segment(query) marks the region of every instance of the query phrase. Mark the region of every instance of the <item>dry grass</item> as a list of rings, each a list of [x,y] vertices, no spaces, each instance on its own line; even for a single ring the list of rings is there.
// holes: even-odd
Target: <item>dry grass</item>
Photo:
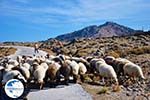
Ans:
[[[117,52],[113,51],[111,51],[107,53],[107,55],[112,56],[116,58],[120,57],[120,56]]]
[[[10,55],[15,53],[17,49],[10,47],[11,48],[4,47],[0,47],[0,57],[2,57]]]
[[[131,48],[125,52],[127,53],[125,54],[134,54],[138,55],[146,53],[150,53],[150,46],[142,46],[144,47]]]
[[[55,55],[56,54],[49,49],[43,48],[41,50],[45,51],[46,52],[51,55]]]
[[[99,94],[104,94],[108,93],[109,89],[109,88],[104,86],[98,93]]]
[[[113,86],[112,87],[112,92],[120,92],[121,91],[121,87],[119,85],[115,85]]]

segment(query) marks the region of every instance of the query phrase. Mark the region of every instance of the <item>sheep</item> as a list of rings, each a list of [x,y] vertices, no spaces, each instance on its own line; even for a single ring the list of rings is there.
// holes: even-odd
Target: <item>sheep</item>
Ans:
[[[11,64],[6,64],[5,69],[9,69],[10,70],[14,68],[15,68],[15,66]]]
[[[97,71],[96,66],[96,62],[99,61],[105,62],[103,59],[99,58],[100,59],[96,58],[92,58],[94,59],[91,59],[90,64],[91,67],[90,68],[92,73],[95,73],[96,69]]]
[[[40,56],[38,59],[41,61],[39,62],[45,62],[46,58],[44,56]]]
[[[22,63],[22,59],[23,61],[22,56],[18,55],[16,61],[17,59],[18,63]]]
[[[81,57],[78,63],[80,63],[80,62],[84,64],[87,70],[87,72],[88,72],[92,71],[90,69],[90,64],[86,59],[82,58]]]
[[[118,76],[123,75],[124,75],[124,72],[123,67],[126,63],[130,63],[130,61],[124,58],[116,58],[113,63],[113,67],[115,70]]]
[[[108,56],[104,58],[107,64],[111,65],[114,69],[118,77],[119,76],[124,75],[124,72],[123,67],[125,64],[130,62],[130,61],[124,58],[116,58],[115,60],[115,58],[111,56]]]
[[[41,66],[47,70],[49,66],[48,65],[48,64],[44,62],[40,64]]]
[[[24,61],[23,59],[24,63],[29,63],[27,64],[33,65],[34,61],[36,58],[30,57],[23,56],[25,57],[23,57]]]
[[[79,67],[78,63],[74,61],[66,60],[65,63],[69,66],[71,67],[74,80],[75,84],[77,82],[79,71]]]
[[[23,67],[27,68],[29,71],[31,67],[32,66],[28,63],[23,63],[22,66]]]
[[[27,82],[23,75],[17,70],[11,70],[9,71],[4,74],[3,73],[3,77],[2,84],[4,84],[11,79],[12,79],[16,78],[20,80],[24,83],[26,83]]]
[[[8,62],[8,64],[10,64],[14,66],[15,67],[17,67],[19,64],[20,63],[16,60],[10,59]]]
[[[84,81],[84,75],[86,74],[87,70],[86,66],[81,62],[79,62],[78,65],[79,65],[79,69],[80,79],[83,83]]]
[[[142,79],[146,79],[145,78],[142,71],[141,67],[131,62],[130,62],[128,63],[127,63],[123,66],[124,74],[126,74],[130,76],[136,78],[134,77],[138,77]]]
[[[17,70],[24,76],[27,81],[28,81],[30,77],[30,73],[29,69],[25,68],[27,67],[19,66],[21,67],[16,67],[11,70]]]
[[[115,59],[113,56],[107,56],[105,57],[104,58],[105,62],[110,65],[112,64]]]
[[[65,60],[59,57],[56,57],[52,59],[53,61],[57,62],[62,65],[62,62]]]
[[[20,69],[22,73],[22,75],[26,78],[24,79],[29,80],[30,78],[30,73],[29,69],[28,69],[24,67],[20,67]]]
[[[112,66],[111,66],[107,64],[102,60],[100,62],[100,60],[96,62],[96,66],[97,72],[98,72],[100,76],[108,78],[110,78],[114,79],[117,84],[118,84],[118,81],[117,76]]]
[[[69,76],[72,75],[72,69],[70,63],[72,61],[66,60],[65,61],[60,64],[62,64],[58,72],[58,78],[57,76],[59,82],[61,77],[59,76],[62,75],[63,75],[65,80],[64,81],[67,86],[69,81]],[[73,75],[74,79],[75,84],[77,79],[76,76],[76,75]],[[68,62],[69,62],[69,63],[68,64]]]
[[[43,80],[45,77],[47,69],[46,69],[40,65],[39,66],[38,64],[37,69],[36,68],[33,74],[34,78],[39,85],[40,83],[40,89],[42,89],[43,88],[44,80]]]
[[[69,59],[69,57],[66,59],[75,61],[79,63],[80,62],[84,63],[84,66],[85,64],[87,68],[88,68],[90,64],[89,63],[87,60],[81,57],[80,58],[76,57],[70,57]]]
[[[36,62],[35,61],[32,65],[32,67],[31,72],[32,72],[39,68],[39,67],[43,67],[38,65],[40,64]]]
[[[54,59],[55,57],[55,56],[47,54],[45,58],[46,58],[50,60]]]
[[[49,64],[52,63],[53,63],[53,61],[49,59],[46,59],[45,62]]]
[[[78,63],[79,67],[79,73],[82,75],[86,73],[87,71],[87,69],[85,65],[81,62]]]
[[[65,80],[64,81],[67,86],[69,81],[69,77],[71,74],[71,68],[70,64],[71,66],[71,61],[70,60],[66,60],[67,58],[67,57],[63,55],[59,55],[54,59],[53,60],[57,62],[59,62],[55,64],[60,64],[61,66],[57,74],[57,81],[59,82],[61,78],[61,74],[63,76]],[[76,80],[74,77],[74,82]],[[75,75],[74,74],[74,76],[75,76]]]
[[[2,80],[4,67],[2,66],[0,66],[0,84]]]
[[[57,77],[58,73],[58,69],[59,70],[61,66],[57,63],[55,62],[53,63],[48,65],[48,68],[46,72],[46,76],[44,80],[47,81],[48,79],[49,77],[52,83],[53,82],[57,79],[58,75]]]
[[[72,61],[70,65],[71,66],[73,70],[73,74],[78,75],[79,71],[79,66],[77,62],[73,61]]]

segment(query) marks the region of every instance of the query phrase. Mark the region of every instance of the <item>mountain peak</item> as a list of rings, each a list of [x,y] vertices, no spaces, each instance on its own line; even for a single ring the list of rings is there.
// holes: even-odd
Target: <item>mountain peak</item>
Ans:
[[[108,22],[104,23],[104,25],[110,25],[115,24],[117,23],[110,21],[106,21]]]
[[[109,21],[103,24],[98,26],[96,25],[92,25],[84,28],[80,30],[65,34],[57,36],[58,37],[54,38],[62,41],[68,41],[78,38],[91,38],[106,37],[119,36],[123,36],[134,35],[135,31],[136,32],[135,30],[125,26],[121,25],[118,24],[114,22]]]

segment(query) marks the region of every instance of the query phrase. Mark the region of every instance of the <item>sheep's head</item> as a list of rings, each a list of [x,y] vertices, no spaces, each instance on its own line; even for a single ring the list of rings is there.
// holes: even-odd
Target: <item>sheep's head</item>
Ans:
[[[40,65],[36,62],[34,62],[33,65],[32,65],[34,70],[38,68],[36,67]]]
[[[106,56],[104,59],[106,63],[111,65],[111,63],[112,65],[115,59],[113,56]]]

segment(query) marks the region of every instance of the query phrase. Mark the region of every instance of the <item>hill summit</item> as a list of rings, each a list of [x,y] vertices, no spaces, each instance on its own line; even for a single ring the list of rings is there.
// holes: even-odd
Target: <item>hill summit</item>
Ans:
[[[121,36],[126,36],[135,35],[133,34],[137,31],[135,30],[130,28],[122,25],[116,24],[118,23],[111,22],[107,22],[103,24],[98,26],[96,25],[89,26],[84,28],[80,30],[69,33],[68,33],[61,35],[57,36],[55,39],[62,41],[68,41],[79,38],[93,38],[106,37]]]

